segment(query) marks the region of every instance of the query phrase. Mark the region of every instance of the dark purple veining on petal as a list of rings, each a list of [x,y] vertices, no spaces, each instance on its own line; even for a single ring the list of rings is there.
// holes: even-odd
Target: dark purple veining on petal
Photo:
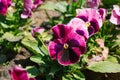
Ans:
[[[80,35],[84,36],[85,32],[82,30],[78,30],[80,29],[76,30],[76,32]]]
[[[89,19],[84,16],[77,16],[77,18],[79,18],[86,22],[89,21],[87,20]]]
[[[91,25],[94,29],[95,33],[99,30],[99,26],[97,20],[94,19],[90,21]]]
[[[95,32],[94,28],[91,26],[92,27],[88,27],[88,31],[90,36],[94,34]]]

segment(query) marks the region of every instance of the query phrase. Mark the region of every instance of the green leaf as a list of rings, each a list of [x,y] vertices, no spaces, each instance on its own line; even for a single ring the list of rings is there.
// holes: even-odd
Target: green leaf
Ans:
[[[2,38],[7,40],[11,42],[15,42],[19,41],[24,37],[21,35],[16,35],[16,36],[9,32],[6,32],[2,37]]]
[[[36,77],[39,73],[38,69],[34,66],[27,66],[26,69],[29,74],[30,77]]]
[[[38,42],[31,36],[28,37],[23,39],[22,39],[21,43],[31,51],[35,54],[40,54],[42,57],[44,55],[40,50],[38,46]]]
[[[0,26],[2,26],[4,28],[9,28],[9,26],[8,25],[1,22],[0,21]]]
[[[41,56],[37,55],[30,57],[30,60],[34,62],[39,64],[44,63],[42,64],[46,63],[43,61]]]
[[[115,73],[120,72],[120,64],[115,63],[108,61],[99,61],[101,62],[96,62],[87,67],[87,69],[91,70],[95,72],[106,73]]]
[[[79,71],[75,71],[73,74],[73,75],[75,79],[76,80],[85,80],[85,76]]]
[[[58,11],[62,12],[63,13],[67,12],[67,8],[68,4],[67,5],[66,1],[60,1],[62,2],[57,2],[55,9]]]

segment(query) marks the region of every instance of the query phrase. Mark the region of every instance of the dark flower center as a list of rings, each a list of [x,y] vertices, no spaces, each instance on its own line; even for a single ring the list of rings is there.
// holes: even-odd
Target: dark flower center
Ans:
[[[63,49],[68,49],[69,46],[66,42],[63,47],[65,48]]]

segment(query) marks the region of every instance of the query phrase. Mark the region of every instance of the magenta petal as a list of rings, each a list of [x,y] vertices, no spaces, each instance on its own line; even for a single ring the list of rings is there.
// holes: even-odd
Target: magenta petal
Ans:
[[[110,22],[116,25],[120,25],[120,7],[117,5],[113,5],[113,8],[112,13],[110,18]]]
[[[21,18],[25,19],[31,17],[32,13],[32,11],[30,10],[24,10],[22,14],[21,13]]]
[[[99,8],[101,9],[98,9],[98,13],[99,12],[101,16],[103,21],[104,21],[107,14],[107,10],[103,8]]]
[[[32,9],[34,5],[33,6],[33,1],[31,0],[24,0],[24,10],[21,15],[21,18],[25,19],[31,17],[32,13]]]
[[[89,35],[88,30],[86,26],[86,24],[83,20],[78,18],[75,18],[71,20],[67,25],[73,28],[75,32],[79,34],[80,35],[84,36],[86,40],[88,39]]]
[[[71,32],[72,28],[67,26],[68,25],[60,24],[55,26],[52,28],[52,29],[57,39],[58,38],[62,38],[66,37],[67,34]]]
[[[6,15],[8,7],[7,0],[0,0],[0,14],[5,15]]]
[[[57,57],[58,51],[59,53],[62,49],[62,45],[63,47],[61,40],[53,40],[55,41],[51,41],[48,46],[49,54],[52,60],[55,60]]]
[[[43,0],[34,0],[34,4],[33,2],[34,6],[33,9],[37,8],[39,6],[43,3]]]
[[[10,70],[10,73],[12,80],[29,80],[27,73],[27,71],[19,67],[15,66],[13,70]]]

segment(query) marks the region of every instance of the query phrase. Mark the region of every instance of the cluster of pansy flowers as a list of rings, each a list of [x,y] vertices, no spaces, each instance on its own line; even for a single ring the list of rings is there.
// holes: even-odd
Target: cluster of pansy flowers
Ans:
[[[22,13],[21,14],[21,18],[25,19],[31,17],[32,13],[32,11],[43,3],[43,0],[33,0],[35,1],[31,0],[23,0],[24,4],[24,9]],[[9,7],[13,4],[12,1],[13,0],[0,0],[0,14],[4,15],[4,17],[7,13]]]
[[[93,35],[99,31],[99,30],[102,26],[104,21],[107,14],[107,10],[103,8],[99,8],[98,10],[99,3],[100,5],[101,0],[87,0],[89,8],[79,9],[76,10],[77,14],[75,18],[70,21],[69,23],[65,24],[59,24],[52,27],[52,30],[55,36],[55,38],[52,42],[51,40],[48,46],[49,54],[52,60],[56,60],[57,59],[59,64],[64,65],[62,66],[67,66],[71,64],[73,64],[79,61],[80,56],[85,53],[86,49],[86,43],[89,37]],[[109,20],[110,22],[116,25],[120,25],[120,7],[117,5],[113,5],[113,8],[110,19]]]
[[[57,59],[59,64],[66,66],[71,65],[69,64],[73,64],[77,62],[78,62],[81,55],[82,54],[84,54],[86,50],[86,43],[89,37],[93,35],[98,32],[102,25],[104,20],[105,20],[105,17],[107,13],[105,9],[101,8],[99,9],[89,8],[85,8],[83,9],[78,9],[76,10],[77,14],[75,18],[72,19],[69,23],[65,24],[59,24],[52,27],[52,30],[55,36],[55,37],[54,41],[50,41],[48,48],[51,59],[53,60]]]

